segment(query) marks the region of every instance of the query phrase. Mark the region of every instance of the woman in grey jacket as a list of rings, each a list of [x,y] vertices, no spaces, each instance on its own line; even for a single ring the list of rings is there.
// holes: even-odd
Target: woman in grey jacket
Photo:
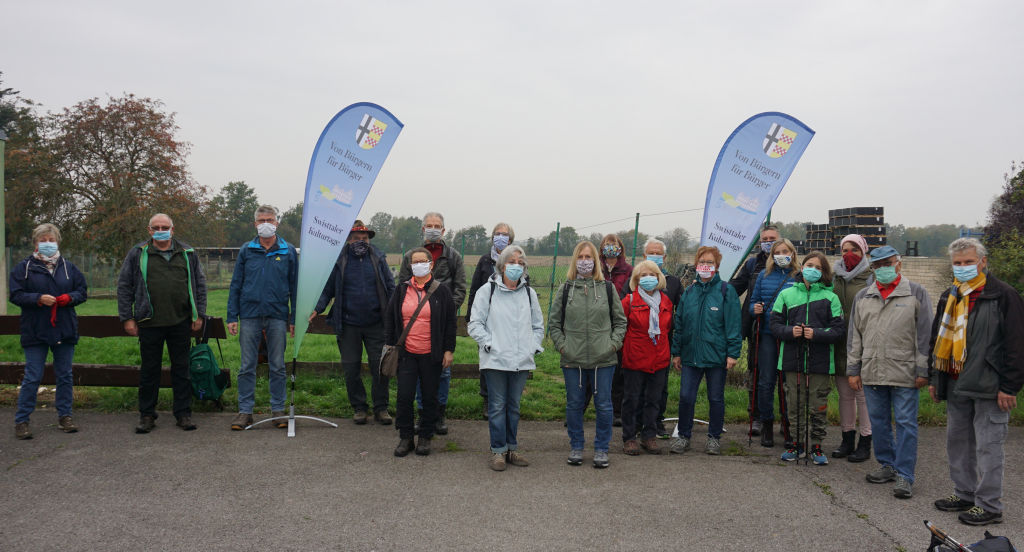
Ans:
[[[529,371],[536,369],[534,355],[543,351],[541,344],[544,334],[543,317],[536,294],[526,283],[525,273],[527,265],[525,253],[519,246],[512,245],[505,248],[496,261],[495,272],[476,294],[467,328],[469,334],[478,343],[481,375],[486,381],[488,391],[487,408],[489,426],[491,458],[489,465],[494,471],[504,471],[509,463],[518,466],[526,466],[530,463],[518,451],[517,431],[520,414],[520,401]]]

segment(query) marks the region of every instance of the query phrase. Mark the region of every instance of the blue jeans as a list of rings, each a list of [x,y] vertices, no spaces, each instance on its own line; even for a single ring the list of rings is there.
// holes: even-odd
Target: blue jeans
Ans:
[[[55,404],[59,417],[70,416],[72,412],[73,390],[72,364],[75,344],[59,344],[50,346],[46,345],[39,345],[24,347],[26,361],[24,375],[18,398],[15,419],[15,423],[27,423],[36,405],[38,389],[44,373],[45,363],[48,352],[53,350],[53,365],[57,382]]]
[[[239,412],[249,414],[253,413],[256,376],[256,369],[260,340],[265,330],[267,338],[267,353],[269,368],[269,383],[272,413],[285,410],[287,380],[284,359],[288,326],[285,320],[266,317],[239,320],[240,367],[237,379]]]
[[[451,374],[451,367],[449,366],[442,371],[438,388],[438,404],[443,407],[447,405],[450,386]],[[421,385],[417,382],[416,393],[416,401],[418,409],[423,410]]]
[[[487,406],[490,440],[490,449],[492,453],[503,453],[508,450],[517,450],[517,432],[520,415],[520,401],[528,376],[529,371],[508,371],[489,369],[483,369],[480,376],[486,380],[488,392]]]
[[[690,439],[692,435],[694,408],[702,377],[707,379],[707,394],[709,405],[709,419],[708,436],[719,440],[723,429],[725,408],[724,391],[727,371],[724,366],[711,368],[700,368],[683,365],[681,371],[678,431],[680,436]]]
[[[757,337],[758,341],[758,369],[757,396],[758,416],[763,422],[774,421],[774,395],[779,377],[778,362],[779,358],[778,351],[778,343],[771,334],[762,333]]]
[[[584,448],[583,416],[585,405],[585,391],[592,388],[596,413],[596,429],[594,443],[594,450],[607,452],[612,434],[613,411],[611,397],[611,388],[615,365],[593,369],[563,368],[563,373],[566,389],[566,421],[571,450],[580,450]]]
[[[864,385],[867,407],[871,423],[876,460],[882,465],[893,467],[898,474],[913,483],[917,452],[918,432],[917,422],[919,391],[914,387],[872,386]],[[892,430],[893,418],[895,418],[895,444]]]

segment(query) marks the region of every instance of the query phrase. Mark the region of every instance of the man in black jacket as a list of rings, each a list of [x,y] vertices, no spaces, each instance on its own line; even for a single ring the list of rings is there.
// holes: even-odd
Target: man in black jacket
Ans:
[[[749,307],[750,296],[748,292],[754,287],[759,273],[765,269],[769,253],[774,244],[780,237],[777,227],[769,224],[764,226],[760,233],[759,247],[756,254],[745,261],[736,275],[730,282],[738,295],[744,297],[741,313],[741,328],[742,336],[748,340],[748,355],[747,362],[749,374],[747,378],[748,402],[748,411],[752,416],[757,407],[754,400],[754,389],[757,383],[749,367],[756,366],[756,354],[757,348],[753,342],[752,323]],[[760,435],[762,420],[754,418],[752,428],[752,436]],[[783,393],[783,386],[779,384],[780,404]],[[782,415],[785,425],[786,415],[784,411]]]
[[[935,508],[944,511],[959,511],[959,521],[969,525],[983,525],[1002,522],[1002,479],[1004,467],[1004,447],[1010,413],[1017,405],[1016,396],[1024,384],[1024,303],[1016,289],[986,273],[987,251],[981,242],[972,238],[959,238],[949,246],[955,281],[953,286],[940,296],[931,334],[932,349],[929,390],[932,400],[947,400],[947,453],[954,490],[950,497],[935,501]]]

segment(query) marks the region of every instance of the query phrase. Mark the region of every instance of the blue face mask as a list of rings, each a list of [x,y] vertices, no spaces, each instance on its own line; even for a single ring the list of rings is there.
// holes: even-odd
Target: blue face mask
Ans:
[[[647,255],[645,260],[653,261],[660,269],[663,265],[664,261],[664,255]]]
[[[766,254],[770,253],[771,250],[775,242],[773,241],[768,241],[766,242],[761,242],[760,245],[762,251]]]
[[[883,266],[885,267],[880,267],[874,270],[874,274],[877,281],[886,286],[896,280],[897,276],[896,270],[894,266]]]
[[[496,250],[500,251],[509,245],[510,241],[510,237],[507,235],[495,235],[492,239],[494,246]]]
[[[171,232],[168,230],[162,230],[160,231],[154,231],[152,235],[153,240],[158,241],[166,241],[171,239]]]
[[[649,292],[653,291],[657,286],[659,282],[658,278],[654,276],[644,276],[639,278],[638,282],[641,288],[646,291]]]
[[[973,265],[953,266],[952,268],[955,279],[960,282],[968,282],[979,275],[977,264]],[[40,250],[42,253],[42,243],[40,243]]]
[[[803,277],[805,282],[810,283],[816,283],[821,279],[822,273],[819,269],[809,266],[805,266],[802,270]]]
[[[523,274],[524,270],[524,266],[517,264],[508,264],[505,268],[505,276],[511,281],[518,281]]]
[[[40,242],[37,244],[37,248],[40,254],[46,257],[53,257],[58,251],[58,244],[55,242],[50,242],[46,241],[44,242]]]

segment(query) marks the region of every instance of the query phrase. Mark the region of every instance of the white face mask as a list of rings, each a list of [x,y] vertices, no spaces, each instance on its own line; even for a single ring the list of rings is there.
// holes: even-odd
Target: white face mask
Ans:
[[[788,255],[774,255],[773,258],[776,265],[784,268],[789,266],[792,260],[792,257]]]
[[[268,238],[272,237],[276,235],[276,225],[271,223],[265,222],[257,225],[257,230],[259,237],[264,238]]]
[[[413,263],[411,267],[413,275],[417,277],[423,277],[430,273],[430,262],[423,262],[421,263]]]

